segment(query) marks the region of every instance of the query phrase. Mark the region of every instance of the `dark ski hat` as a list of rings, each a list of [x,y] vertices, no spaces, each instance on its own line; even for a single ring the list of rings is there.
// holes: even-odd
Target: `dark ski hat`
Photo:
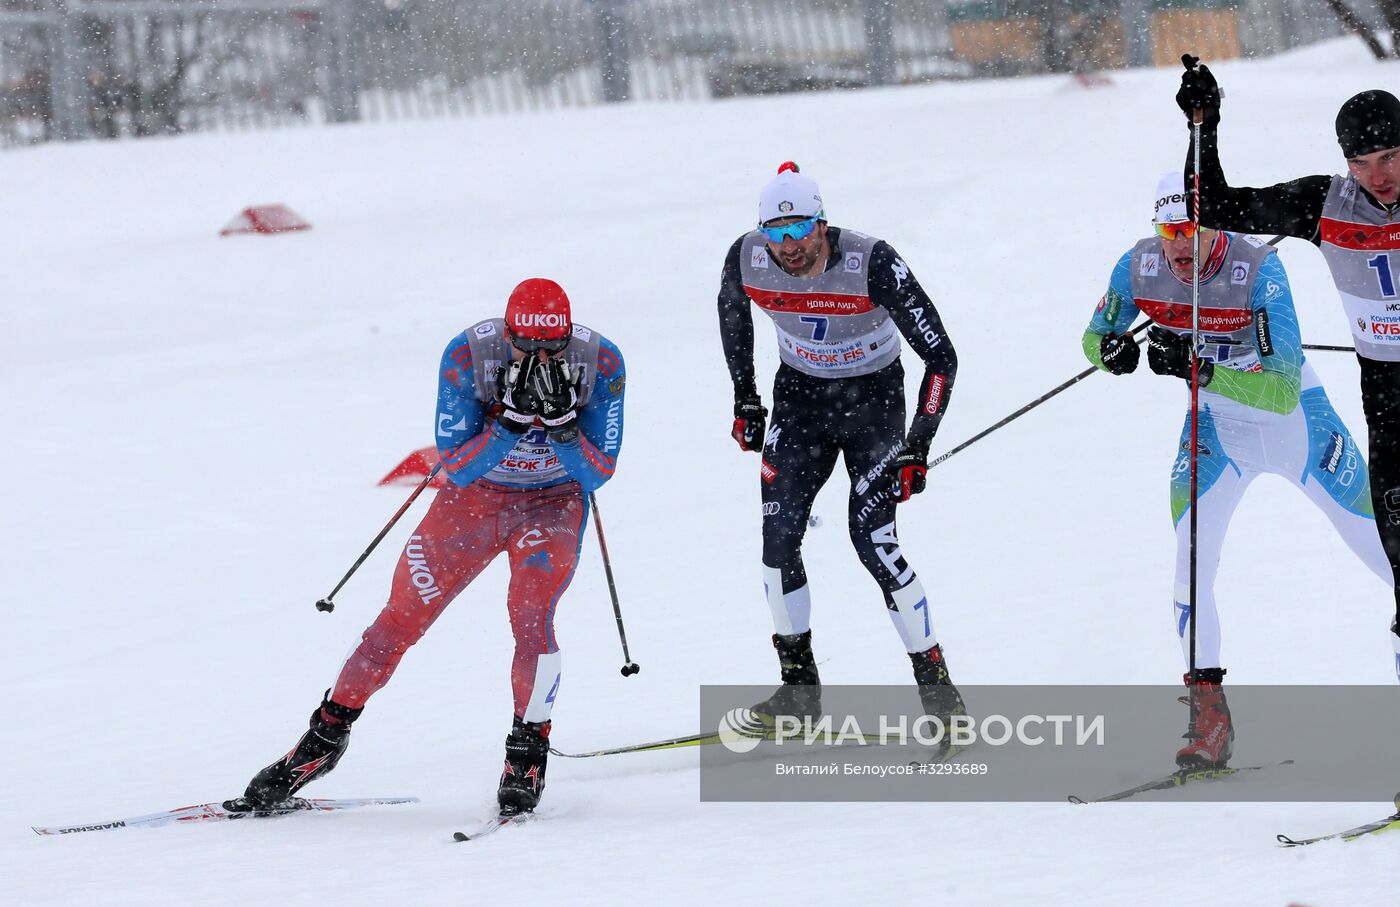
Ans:
[[[1386,149],[1400,146],[1400,99],[1383,90],[1368,90],[1355,95],[1343,104],[1336,118],[1337,138],[1344,155],[1348,159]]]

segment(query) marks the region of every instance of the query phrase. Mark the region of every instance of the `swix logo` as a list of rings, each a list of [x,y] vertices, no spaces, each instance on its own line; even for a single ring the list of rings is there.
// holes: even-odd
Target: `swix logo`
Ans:
[[[410,580],[416,588],[420,599],[426,604],[442,594],[430,569],[427,564],[420,535],[412,535],[405,549],[405,557],[410,569]]]
[[[512,326],[517,329],[541,327],[552,328],[561,328],[569,326],[567,319],[562,313],[516,312],[513,318]]]
[[[896,258],[891,267],[891,269],[896,279],[896,290],[902,289],[902,283],[909,278],[909,269],[902,259]]]
[[[621,431],[620,421],[622,401],[614,399],[607,408],[603,450],[610,453],[618,449]]]

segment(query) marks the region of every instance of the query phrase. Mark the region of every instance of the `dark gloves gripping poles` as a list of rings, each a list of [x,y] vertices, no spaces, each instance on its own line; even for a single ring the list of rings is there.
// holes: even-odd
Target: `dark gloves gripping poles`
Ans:
[[[497,399],[502,409],[496,418],[498,423],[506,430],[514,434],[523,434],[532,427],[539,410],[539,403],[531,388],[531,378],[538,365],[537,357],[531,356],[513,361],[500,368],[497,373]]]
[[[762,449],[765,438],[766,419],[768,412],[757,392],[735,396],[734,419],[731,435],[743,451],[758,451]]]
[[[550,358],[536,367],[530,377],[530,389],[538,404],[538,414],[552,441],[567,443],[574,441],[578,435],[579,384],[582,372],[573,368],[563,359]]]
[[[928,466],[928,446],[906,441],[891,465],[891,491],[897,503],[907,502],[912,496],[925,491]]]
[[[1220,118],[1220,108],[1224,93],[1208,68],[1200,63],[1199,58],[1185,53],[1181,59],[1186,71],[1182,75],[1181,86],[1176,95],[1176,101],[1190,123],[1195,110],[1201,110],[1203,114],[1203,125],[1210,127],[1218,125]]]
[[[1140,357],[1140,349],[1134,337],[1130,335],[1119,335],[1110,333],[1103,336],[1100,343],[1100,358],[1105,368],[1114,375],[1121,375],[1134,372],[1139,365]]]
[[[1178,377],[1190,382],[1192,355],[1190,335],[1180,335],[1155,325],[1148,332],[1148,360],[1151,370],[1156,374]],[[1213,376],[1214,365],[1210,360],[1198,359],[1198,379],[1200,388],[1208,386]]]

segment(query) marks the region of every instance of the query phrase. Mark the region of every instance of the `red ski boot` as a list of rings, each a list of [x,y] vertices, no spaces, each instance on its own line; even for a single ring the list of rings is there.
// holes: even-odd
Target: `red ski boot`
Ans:
[[[1194,698],[1182,700],[1193,704],[1189,728],[1184,736],[1189,742],[1176,753],[1176,762],[1182,769],[1193,769],[1225,766],[1232,753],[1234,731],[1230,711],[1222,686],[1225,670],[1221,668],[1205,668],[1184,676],[1183,680],[1194,693]]]

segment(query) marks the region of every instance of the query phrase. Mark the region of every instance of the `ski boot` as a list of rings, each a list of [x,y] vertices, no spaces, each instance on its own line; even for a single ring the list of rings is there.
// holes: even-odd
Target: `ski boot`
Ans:
[[[1183,697],[1182,701],[1191,704],[1192,709],[1188,731],[1183,737],[1189,742],[1176,753],[1176,763],[1183,769],[1217,768],[1225,766],[1231,756],[1235,733],[1229,708],[1222,685],[1225,668],[1203,668],[1184,675],[1183,682],[1194,691],[1194,697]]]
[[[224,802],[225,808],[235,812],[257,812],[270,811],[292,798],[295,793],[306,784],[329,773],[335,766],[347,748],[351,726],[364,709],[347,708],[330,700],[328,689],[320,706],[311,716],[308,730],[287,755],[258,772],[249,784],[243,796]]]
[[[820,680],[811,646],[811,630],[798,634],[785,636],[776,634],[771,638],[778,653],[782,685],[768,698],[750,707],[753,721],[739,731],[766,737],[772,737],[777,716],[799,720],[819,718],[822,710]]]
[[[508,816],[532,812],[537,806],[544,787],[549,749],[548,738],[552,722],[528,723],[517,717],[505,742],[505,764],[498,788],[497,797],[501,816]]]
[[[937,720],[938,724],[929,731],[936,732],[938,726],[943,727],[943,734],[934,753],[934,761],[945,761],[964,748],[952,745],[953,717],[968,715],[959,691],[951,680],[940,645],[934,645],[931,649],[921,652],[909,653],[923,709],[927,715]]]

